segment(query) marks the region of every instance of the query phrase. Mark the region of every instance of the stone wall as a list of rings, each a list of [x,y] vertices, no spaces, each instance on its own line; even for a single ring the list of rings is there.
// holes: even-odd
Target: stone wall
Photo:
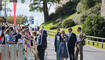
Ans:
[[[101,12],[101,16],[105,17],[105,0],[102,0]]]

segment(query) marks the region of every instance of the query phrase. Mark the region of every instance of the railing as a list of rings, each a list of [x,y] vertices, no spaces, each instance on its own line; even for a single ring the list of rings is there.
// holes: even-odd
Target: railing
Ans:
[[[98,37],[92,36],[88,36],[87,34],[86,38],[87,36],[86,40],[86,42],[87,40],[89,45],[91,41],[92,42],[93,47],[96,43],[98,48],[99,45],[100,43],[102,47],[100,48],[104,48],[105,45],[104,40],[105,42],[105,38]],[[47,30],[49,35],[53,35],[53,37],[56,33],[56,31],[53,31]],[[66,31],[66,33],[67,33],[67,32]]]
[[[98,48],[99,45],[100,43],[103,49],[104,47],[105,42],[104,44],[105,38],[97,37],[91,36],[87,36],[86,35],[87,39],[89,45],[91,41],[93,46],[94,46],[96,42]]]

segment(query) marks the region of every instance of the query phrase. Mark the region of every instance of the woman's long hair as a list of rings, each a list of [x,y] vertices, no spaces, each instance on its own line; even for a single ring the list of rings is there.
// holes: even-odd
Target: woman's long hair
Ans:
[[[61,35],[61,36],[63,39],[64,41],[65,39],[65,35],[66,35],[64,30],[62,30]]]

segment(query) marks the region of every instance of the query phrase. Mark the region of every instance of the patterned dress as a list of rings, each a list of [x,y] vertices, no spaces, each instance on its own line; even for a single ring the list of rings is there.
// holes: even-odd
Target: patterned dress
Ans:
[[[59,56],[64,58],[68,58],[68,53],[66,45],[66,41],[64,39],[63,41],[63,37],[62,40],[60,44]]]

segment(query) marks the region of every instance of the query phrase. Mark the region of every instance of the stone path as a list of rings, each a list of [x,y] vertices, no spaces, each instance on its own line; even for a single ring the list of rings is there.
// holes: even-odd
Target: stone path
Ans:
[[[105,60],[105,50],[100,50],[102,49],[95,48],[88,46],[84,46],[84,60]],[[46,51],[47,52],[47,56],[46,60],[56,60],[56,55],[54,47],[54,38],[50,37],[49,36],[47,41],[48,43],[48,47]],[[68,60],[69,60],[69,59],[68,58]]]
[[[84,60],[105,60],[105,50],[100,50],[102,49],[95,48],[88,46],[84,46]],[[48,37],[47,44],[48,42],[48,47],[46,51],[45,58],[45,60],[56,60],[56,55],[54,47],[54,38],[50,37]],[[33,56],[31,59],[32,60],[34,60]],[[69,60],[69,59],[68,58],[68,60]]]

